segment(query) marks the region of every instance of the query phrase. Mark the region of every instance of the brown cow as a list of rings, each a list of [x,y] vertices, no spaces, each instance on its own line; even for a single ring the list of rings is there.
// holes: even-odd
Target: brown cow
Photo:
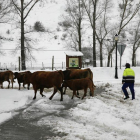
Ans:
[[[46,96],[42,94],[45,87],[46,88],[50,88],[54,87],[54,91],[50,98],[49,97],[50,101],[58,90],[61,92],[61,97],[60,101],[63,101],[63,94],[61,85],[62,85],[64,77],[62,71],[60,70],[58,71],[52,71],[54,72],[46,71],[38,71],[31,74],[30,75],[30,81],[28,81],[32,83],[35,94],[33,99],[36,99],[37,90],[40,89],[40,94],[43,96],[41,97]],[[28,75],[29,77],[29,74]]]
[[[1,88],[3,88],[3,82],[6,81],[9,83],[8,86],[9,89],[10,85],[10,81],[11,79],[12,87],[13,89],[14,76],[13,72],[9,70],[9,71],[0,72],[0,80]]]
[[[94,90],[96,86],[94,85],[92,80],[89,78],[81,78],[83,79],[78,79],[68,80],[63,82],[62,88],[65,87],[69,87],[72,91],[73,89],[73,93],[72,100],[74,96],[74,95],[79,98],[81,97],[77,96],[76,92],[77,90],[81,90],[84,89],[84,94],[82,98],[82,99],[86,96],[87,90],[89,87],[91,94],[92,98],[94,95]]]
[[[64,76],[64,80],[78,79],[85,78],[89,78],[93,80],[93,74],[90,68],[86,68],[88,69],[70,69],[63,71]],[[64,92],[65,95],[66,90],[66,86]],[[78,91],[77,90],[77,95],[79,95]]]
[[[14,79],[17,79],[19,85],[19,89],[20,91],[21,83],[23,83],[23,87],[26,85],[24,84],[28,84],[28,89],[29,91],[30,83],[26,83],[24,79],[24,78],[26,74],[30,74],[32,72],[28,71],[24,71],[26,72],[22,72],[18,73],[20,72],[15,72],[14,75],[15,76]]]

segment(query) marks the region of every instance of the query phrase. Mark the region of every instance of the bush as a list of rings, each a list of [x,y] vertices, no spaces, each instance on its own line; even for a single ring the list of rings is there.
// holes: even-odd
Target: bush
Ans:
[[[10,30],[9,29],[5,32],[8,34],[10,34]]]
[[[61,38],[61,40],[65,40],[67,36],[67,35],[68,34],[64,33]]]
[[[54,39],[57,39],[59,37],[56,35],[55,34]]]
[[[68,21],[65,21],[57,23],[60,24],[58,25],[66,28],[70,28],[72,26],[70,22]]]
[[[45,32],[45,28],[41,22],[40,21],[36,21],[38,22],[35,22],[34,26],[34,30],[38,32]]]
[[[122,38],[126,38],[126,33],[124,32],[122,32],[121,35]]]
[[[56,29],[58,32],[61,31],[61,30],[58,26]]]
[[[92,52],[92,48],[90,47],[83,47],[82,50],[83,55],[84,53],[83,60],[84,61],[87,59],[89,59],[91,63],[92,61],[93,56]]]
[[[119,7],[120,9],[124,9],[125,5],[123,4],[119,4]]]

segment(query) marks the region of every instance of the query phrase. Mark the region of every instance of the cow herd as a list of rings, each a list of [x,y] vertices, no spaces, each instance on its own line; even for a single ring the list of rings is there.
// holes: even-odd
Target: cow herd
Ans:
[[[18,72],[6,71],[0,72],[0,84],[2,89],[3,87],[3,82],[6,81],[8,82],[8,89],[10,86],[10,80],[12,84],[12,89],[13,87],[14,79],[18,79],[17,80],[19,87],[19,91],[21,87],[21,83],[23,83],[23,88],[27,83],[28,87],[28,91],[30,87],[30,84],[32,84],[34,91],[34,95],[33,99],[36,99],[37,90],[40,89],[40,93],[42,97],[46,95],[43,95],[44,88],[54,88],[53,93],[50,97],[49,99],[51,100],[57,91],[60,91],[61,95],[60,101],[63,101],[63,94],[67,93],[66,92],[67,87],[68,87],[73,91],[72,100],[75,95],[77,98],[81,98],[77,95],[79,95],[78,90],[84,90],[84,94],[82,98],[83,99],[86,95],[88,87],[90,90],[90,96],[94,96],[94,92],[95,86],[93,82],[93,75],[92,71],[88,68],[86,69],[72,69],[61,71],[63,70],[53,71],[36,71],[32,73],[29,71],[22,72]],[[63,92],[63,88],[65,88],[64,90]]]

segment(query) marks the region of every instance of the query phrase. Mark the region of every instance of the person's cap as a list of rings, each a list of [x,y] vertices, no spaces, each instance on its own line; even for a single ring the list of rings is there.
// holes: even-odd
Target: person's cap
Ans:
[[[128,63],[126,63],[125,67],[128,68],[130,68],[130,64]]]

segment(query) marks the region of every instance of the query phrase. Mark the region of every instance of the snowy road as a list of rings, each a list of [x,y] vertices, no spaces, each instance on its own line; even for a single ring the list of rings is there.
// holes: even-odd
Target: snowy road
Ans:
[[[60,138],[64,137],[68,135],[68,133],[62,132],[58,132],[54,131],[54,126],[56,122],[55,118],[60,118],[60,122],[63,119],[67,120],[66,121],[71,118],[71,116],[69,112],[69,110],[75,107],[79,104],[83,102],[84,102],[84,100],[74,99],[76,100],[71,100],[71,95],[69,98],[66,94],[64,102],[61,102],[57,99],[55,99],[51,101],[49,99],[43,98],[45,99],[40,98],[37,100],[33,101],[29,104],[20,109],[19,109],[12,111],[12,119],[11,119],[0,125],[0,140],[44,140],[57,138],[59,137]],[[97,94],[104,89],[96,89],[95,94]],[[43,124],[42,122],[44,119],[45,118],[49,118],[45,121],[49,121]],[[47,110],[45,109],[47,105],[49,108],[47,106]],[[50,123],[53,123],[53,126],[52,124]]]
[[[48,139],[48,137],[58,136],[61,137],[67,134],[63,133],[54,133],[51,126],[46,125],[42,126],[38,126],[37,123],[38,121],[44,117],[47,117],[58,116],[58,115],[64,118],[69,115],[64,112],[68,109],[71,108],[71,104],[72,102],[67,104],[63,104],[65,108],[59,108],[59,115],[58,112],[56,110],[48,113],[48,112],[45,111],[39,108],[36,104],[39,100],[38,101],[34,101],[27,106],[19,110],[12,112],[13,114],[13,118],[8,121],[0,126],[0,140],[6,140],[4,139],[15,140],[35,140],[44,139]],[[55,105],[61,106],[60,105],[56,103]],[[17,115],[14,114],[18,113],[17,114]],[[75,106],[77,105],[72,105]]]

